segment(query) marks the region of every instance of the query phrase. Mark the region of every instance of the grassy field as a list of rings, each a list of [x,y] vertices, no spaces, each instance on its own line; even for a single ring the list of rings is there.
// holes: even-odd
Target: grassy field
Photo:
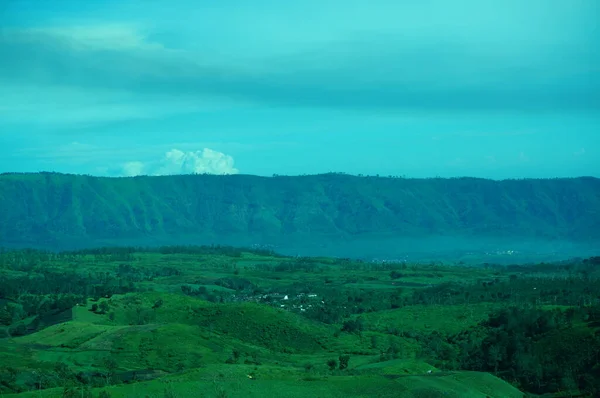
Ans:
[[[532,303],[543,310],[564,312],[573,307],[536,292],[509,298],[500,295],[509,285],[529,293],[531,284],[554,283],[554,279],[542,282],[538,270],[520,271],[495,267],[473,267],[438,264],[386,264],[322,258],[298,258],[248,252],[201,253],[136,251],[117,253],[105,252],[43,257],[27,267],[4,261],[4,281],[26,274],[29,282],[42,270],[72,275],[86,281],[91,292],[53,322],[52,316],[38,314],[13,320],[0,340],[0,391],[7,397],[315,397],[524,397],[519,384],[484,371],[460,370],[460,349],[447,347],[465,333],[481,333],[490,315],[514,304],[529,308]],[[552,332],[539,339],[540,344],[553,344],[562,335]],[[55,297],[36,285],[34,297]],[[25,312],[26,301],[22,292],[14,298]],[[19,324],[30,325],[25,333],[11,333]],[[594,329],[585,326],[584,338],[594,338]],[[36,327],[36,318],[46,319]],[[435,350],[449,354],[431,355]]]

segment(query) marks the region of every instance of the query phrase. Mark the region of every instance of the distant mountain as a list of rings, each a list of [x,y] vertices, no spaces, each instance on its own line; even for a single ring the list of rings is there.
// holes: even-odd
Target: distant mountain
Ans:
[[[157,177],[109,178],[52,173],[0,174],[0,246],[27,246],[62,249],[118,243],[144,245],[186,243],[217,243],[238,245],[269,244],[286,246],[367,240],[375,242],[381,239],[418,239],[430,236],[524,240],[564,240],[582,242],[600,242],[600,179],[588,177],[565,179],[532,179],[496,181],[476,178],[420,179],[361,177],[335,173],[319,175],[262,177],[247,175],[184,175]]]

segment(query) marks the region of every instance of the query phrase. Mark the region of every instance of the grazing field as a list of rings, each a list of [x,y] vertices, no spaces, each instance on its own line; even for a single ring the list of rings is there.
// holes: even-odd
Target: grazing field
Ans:
[[[265,251],[212,247],[110,248],[73,252],[7,251],[0,253],[0,392],[7,397],[451,397],[522,397],[526,394],[552,397],[597,395],[600,378],[600,275],[598,258],[544,264],[472,266],[436,263],[368,262],[347,259],[288,257]]]

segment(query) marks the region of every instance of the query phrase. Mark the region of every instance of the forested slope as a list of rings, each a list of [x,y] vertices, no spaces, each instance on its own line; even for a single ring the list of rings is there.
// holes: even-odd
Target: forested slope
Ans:
[[[187,175],[156,177],[108,178],[52,173],[0,174],[0,244],[5,245],[52,246],[89,245],[102,240],[135,239],[151,244],[160,243],[167,237],[198,237],[199,242],[227,240],[230,244],[310,240],[349,239],[359,237],[394,236],[417,237],[426,235],[513,237],[592,241],[600,239],[600,180],[595,178],[506,180],[500,181],[470,178],[444,179],[417,179],[361,177],[338,174],[286,177]]]

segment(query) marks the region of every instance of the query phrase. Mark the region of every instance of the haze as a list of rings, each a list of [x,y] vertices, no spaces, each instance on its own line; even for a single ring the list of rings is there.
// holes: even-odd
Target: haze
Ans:
[[[88,2],[3,1],[0,12],[0,172],[53,171],[115,176],[186,173],[309,174],[333,171],[414,177],[467,176],[494,178],[600,176],[597,134],[600,130],[598,2],[594,0],[412,1],[356,1],[310,0],[299,2],[265,1],[100,1]]]

